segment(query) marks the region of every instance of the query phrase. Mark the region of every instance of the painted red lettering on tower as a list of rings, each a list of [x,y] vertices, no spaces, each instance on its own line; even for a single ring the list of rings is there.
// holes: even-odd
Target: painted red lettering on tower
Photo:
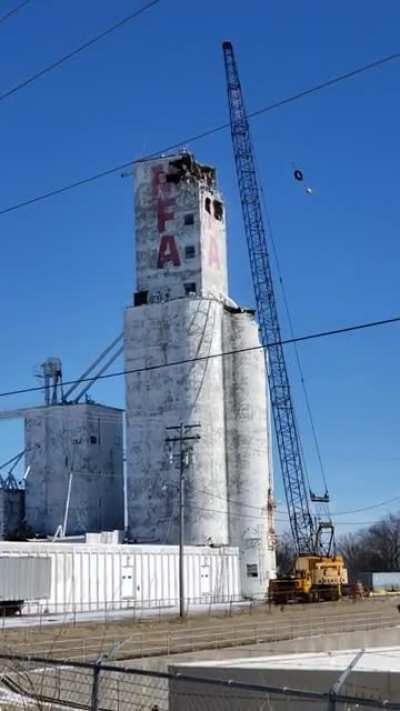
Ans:
[[[220,269],[220,265],[219,252],[216,237],[211,234],[209,242],[209,266],[214,267],[219,270]]]
[[[165,177],[164,170],[162,165],[152,166],[152,190],[154,195],[158,195],[160,188],[163,189],[164,185]]]
[[[174,236],[170,235],[163,235],[161,238],[158,256],[158,260],[157,267],[162,269],[167,262],[171,262],[175,266],[180,266],[180,259]]]
[[[173,208],[176,202],[172,184],[166,182],[166,176],[164,170],[164,166],[160,164],[152,167],[152,191],[154,196],[157,200],[156,206],[157,214],[157,227],[160,234],[160,242],[158,254],[157,268],[161,269],[164,268],[165,264],[170,263],[174,266],[180,266],[181,263],[174,235],[163,235],[161,234],[166,228],[166,223],[170,220],[174,219],[175,214]]]
[[[168,212],[167,208],[172,206],[175,204],[175,200],[171,198],[165,199],[159,199],[157,208],[158,228],[159,232],[163,232],[165,230],[166,222],[174,218],[174,212],[172,211]]]

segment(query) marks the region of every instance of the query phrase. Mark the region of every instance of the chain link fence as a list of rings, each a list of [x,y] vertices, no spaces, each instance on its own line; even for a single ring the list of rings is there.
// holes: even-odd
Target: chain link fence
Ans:
[[[347,685],[339,689],[333,686],[325,691],[248,683],[232,679],[210,678],[185,673],[152,671],[100,663],[83,663],[1,654],[0,659],[0,707],[9,711],[23,707],[33,710],[60,709],[82,709],[90,711],[298,711],[314,710],[339,711],[368,708],[379,709],[400,709],[400,702],[390,701],[375,694],[369,689],[361,689]]]

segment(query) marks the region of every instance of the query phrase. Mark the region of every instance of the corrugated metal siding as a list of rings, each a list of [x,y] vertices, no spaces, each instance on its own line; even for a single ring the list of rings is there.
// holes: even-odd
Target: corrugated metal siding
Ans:
[[[11,557],[0,556],[0,600],[5,601],[23,600],[30,601],[49,598],[51,591],[51,558],[21,555],[15,555]]]
[[[27,556],[37,563],[39,557],[51,559],[51,594],[36,594],[28,599],[49,599],[47,606],[50,612],[79,609],[90,610],[118,607],[144,607],[176,604],[179,595],[178,574],[178,546],[108,545],[104,544],[28,543],[0,542],[0,562],[6,560],[5,555],[28,560]],[[186,597],[193,602],[222,601],[238,598],[240,593],[238,555],[237,548],[212,548],[188,546],[185,550],[185,565]],[[122,585],[123,569],[129,566],[133,569],[132,597],[123,594]],[[201,568],[205,560],[209,566],[210,586],[206,592],[202,591]],[[6,579],[0,571],[1,580]],[[19,599],[27,599],[26,594]]]

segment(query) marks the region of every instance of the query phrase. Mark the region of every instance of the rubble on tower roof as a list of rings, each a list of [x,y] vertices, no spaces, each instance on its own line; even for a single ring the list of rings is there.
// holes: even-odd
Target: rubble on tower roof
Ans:
[[[177,183],[181,181],[187,181],[204,182],[208,188],[213,188],[216,186],[215,169],[209,166],[201,164],[195,161],[193,155],[185,151],[179,158],[171,160],[169,165],[170,169],[166,177],[167,181]]]

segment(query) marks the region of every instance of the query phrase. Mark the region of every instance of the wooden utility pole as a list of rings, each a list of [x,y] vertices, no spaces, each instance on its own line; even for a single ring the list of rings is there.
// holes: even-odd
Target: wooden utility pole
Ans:
[[[185,468],[189,465],[190,461],[191,447],[186,446],[187,441],[200,440],[200,434],[190,434],[196,428],[200,428],[201,424],[193,424],[187,425],[180,423],[179,425],[165,428],[168,431],[174,431],[178,434],[174,436],[167,436],[165,441],[172,446],[179,443],[179,614],[182,619],[185,615],[185,592],[184,569],[184,527],[185,505]]]

